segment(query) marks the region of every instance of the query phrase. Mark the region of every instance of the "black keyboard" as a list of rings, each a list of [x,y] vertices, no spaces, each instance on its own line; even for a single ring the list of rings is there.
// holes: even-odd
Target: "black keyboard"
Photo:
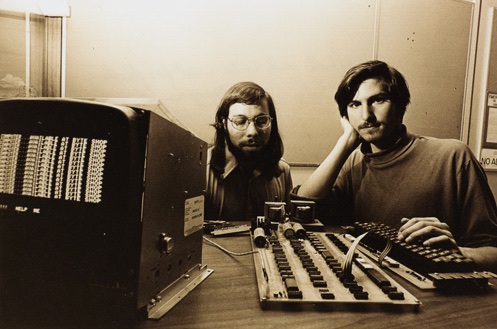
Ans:
[[[470,281],[475,281],[480,284],[487,284],[489,278],[495,278],[495,274],[488,272],[476,272],[476,264],[470,259],[462,255],[458,249],[448,249],[426,246],[424,246],[420,240],[418,243],[406,243],[405,241],[398,239],[398,230],[385,224],[376,222],[355,222],[353,235],[358,236],[368,231],[368,234],[359,242],[362,246],[372,251],[380,252],[390,249],[388,252],[388,257],[392,258],[407,267],[433,281],[435,286],[443,286]]]

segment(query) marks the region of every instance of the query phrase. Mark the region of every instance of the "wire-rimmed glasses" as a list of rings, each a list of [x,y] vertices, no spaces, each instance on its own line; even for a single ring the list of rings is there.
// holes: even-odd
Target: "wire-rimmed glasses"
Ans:
[[[241,115],[237,115],[232,118],[227,118],[235,129],[242,131],[246,130],[251,122],[253,122],[256,128],[259,129],[266,129],[271,125],[272,117],[269,115],[260,115],[253,118],[249,118],[245,116]]]

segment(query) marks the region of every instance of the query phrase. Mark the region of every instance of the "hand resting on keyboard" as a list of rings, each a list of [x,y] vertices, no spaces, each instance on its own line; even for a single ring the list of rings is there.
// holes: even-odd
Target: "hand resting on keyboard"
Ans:
[[[399,239],[409,243],[415,243],[413,242],[421,243],[425,246],[433,246],[444,247],[447,249],[459,249],[459,248],[447,224],[442,222],[437,217],[416,217],[414,218],[403,218],[401,221],[402,225],[399,230]]]

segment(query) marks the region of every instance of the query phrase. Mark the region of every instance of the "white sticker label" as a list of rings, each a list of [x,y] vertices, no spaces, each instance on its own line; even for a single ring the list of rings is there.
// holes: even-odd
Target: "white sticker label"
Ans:
[[[184,237],[188,236],[193,233],[203,229],[204,215],[204,195],[192,198],[190,198],[185,200],[185,215],[184,222],[185,220],[184,231]]]
[[[497,168],[497,150],[493,149],[482,149],[481,152],[481,157],[480,162],[484,169],[491,170],[496,170]]]

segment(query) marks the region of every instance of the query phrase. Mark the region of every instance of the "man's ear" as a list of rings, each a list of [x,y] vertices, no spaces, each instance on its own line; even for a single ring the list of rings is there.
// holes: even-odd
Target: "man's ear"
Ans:
[[[223,119],[219,122],[216,122],[214,125],[215,129],[223,129],[224,127],[225,131],[227,127],[226,126],[226,120],[225,118],[221,118]]]

